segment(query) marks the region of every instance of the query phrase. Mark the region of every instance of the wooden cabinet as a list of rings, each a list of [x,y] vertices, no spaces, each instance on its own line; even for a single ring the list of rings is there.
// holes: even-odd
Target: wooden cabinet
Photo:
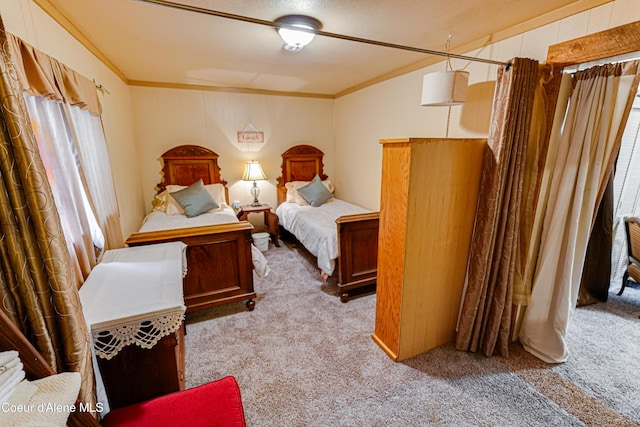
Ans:
[[[105,252],[101,261],[92,271],[78,292],[82,306],[84,316],[89,326],[95,360],[94,369],[102,378],[104,389],[98,388],[98,401],[103,402],[108,400],[111,410],[184,389],[184,318],[185,308],[183,294],[184,251],[187,246],[179,241],[159,244],[110,250]]]
[[[465,277],[467,261],[474,221],[483,157],[486,145],[486,139],[450,139],[405,138],[380,140],[383,145],[381,200],[379,227],[378,272],[375,330],[372,338],[394,361],[404,360],[453,340]]]
[[[137,403],[184,389],[184,323],[179,330],[162,338],[157,344],[150,349],[145,349],[133,344],[124,348],[115,356],[109,360],[97,358],[111,410]]]

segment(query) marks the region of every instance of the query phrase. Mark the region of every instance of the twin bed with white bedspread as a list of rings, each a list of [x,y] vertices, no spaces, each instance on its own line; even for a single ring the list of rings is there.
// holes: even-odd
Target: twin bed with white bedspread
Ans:
[[[331,276],[334,272],[336,260],[338,256],[338,238],[336,220],[344,215],[366,213],[370,211],[342,200],[334,198],[317,207],[313,207],[309,205],[299,205],[294,202],[284,202],[279,205],[276,210],[281,226],[294,235],[310,253],[317,257],[317,265],[326,276]]]
[[[374,212],[333,197],[333,187],[323,171],[323,153],[315,147],[307,145],[298,145],[292,147],[282,154],[282,175],[278,179],[277,195],[278,199],[277,215],[281,226],[290,233],[312,254],[317,257],[317,263],[324,281],[335,275],[341,302],[347,302],[353,290],[374,285],[377,278],[378,212]]]
[[[266,276],[269,270],[265,257],[252,244],[253,226],[246,221],[239,221],[234,212],[228,205],[228,192],[225,181],[221,179],[217,154],[207,148],[193,145],[182,145],[170,149],[161,156],[163,164],[162,180],[158,185],[158,192],[154,200],[154,211],[147,216],[140,230],[130,235],[125,243],[129,246],[137,246],[176,241],[186,243],[187,273],[183,282],[186,313],[238,301],[245,301],[249,310],[254,310],[256,294],[253,285],[253,271]]]

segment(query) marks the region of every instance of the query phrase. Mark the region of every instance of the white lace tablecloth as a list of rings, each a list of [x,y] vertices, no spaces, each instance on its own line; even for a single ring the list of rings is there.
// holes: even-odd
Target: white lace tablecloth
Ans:
[[[185,310],[182,281],[186,266],[185,245],[180,242],[167,243],[111,250],[105,253],[102,260],[92,271],[79,292],[86,321],[90,328],[96,356],[105,359],[111,359],[124,347],[131,343],[147,349],[152,348],[161,338],[174,332],[180,327],[184,319]]]

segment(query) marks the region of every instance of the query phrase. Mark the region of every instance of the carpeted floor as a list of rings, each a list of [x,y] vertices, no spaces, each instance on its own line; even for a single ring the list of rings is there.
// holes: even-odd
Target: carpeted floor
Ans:
[[[533,426],[610,426],[637,425],[640,421],[640,288],[628,287],[621,298],[612,293],[609,302],[578,309],[569,333],[570,361],[559,365],[548,365],[531,356],[515,344],[508,359],[496,357],[490,359],[443,346],[401,363],[392,362],[371,339],[375,321],[375,294],[367,293],[344,304],[335,295],[335,285],[322,283],[313,259],[292,244],[283,244],[279,249],[272,245],[265,254],[273,271],[267,278],[254,278],[257,295],[255,310],[249,313],[241,302],[191,314],[187,317],[186,356],[186,386],[191,387],[229,375],[235,376],[241,389],[248,426]]]

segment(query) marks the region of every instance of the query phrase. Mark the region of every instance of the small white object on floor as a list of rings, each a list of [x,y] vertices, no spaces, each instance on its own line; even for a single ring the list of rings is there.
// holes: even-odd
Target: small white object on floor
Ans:
[[[252,236],[254,244],[261,252],[264,252],[268,250],[270,237],[268,233],[262,232],[258,232],[260,233],[254,233]]]
[[[252,258],[254,269],[259,277],[267,277],[271,270],[266,259],[260,250],[256,246],[252,244],[251,247],[252,254]]]

